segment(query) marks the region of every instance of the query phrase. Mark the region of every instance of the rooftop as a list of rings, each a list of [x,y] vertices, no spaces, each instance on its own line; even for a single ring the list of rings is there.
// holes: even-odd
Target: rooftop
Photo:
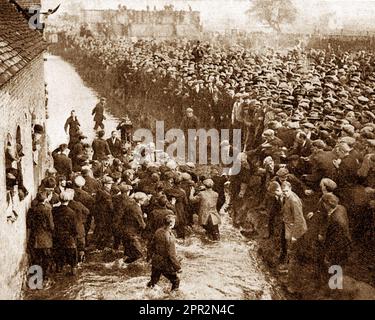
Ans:
[[[2,86],[27,65],[31,61],[44,51],[46,47],[46,44],[43,40],[41,33],[29,27],[28,22],[22,14],[17,11],[16,7],[7,0],[0,0],[0,87]]]

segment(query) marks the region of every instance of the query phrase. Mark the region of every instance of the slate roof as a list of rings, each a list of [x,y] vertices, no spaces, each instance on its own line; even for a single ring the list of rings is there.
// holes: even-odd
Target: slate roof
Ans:
[[[37,5],[41,5],[41,0],[16,0],[18,4],[22,6],[23,8],[27,8],[31,6]]]
[[[17,11],[16,7],[7,0],[0,0],[0,87],[4,85],[10,79],[27,65],[31,61],[44,51],[46,48],[46,44],[40,32],[29,27],[28,22],[24,16]]]

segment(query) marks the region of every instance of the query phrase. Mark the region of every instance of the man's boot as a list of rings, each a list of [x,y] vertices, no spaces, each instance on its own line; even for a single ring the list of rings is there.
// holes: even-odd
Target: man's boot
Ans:
[[[180,280],[178,279],[172,283],[172,286],[171,291],[174,291],[179,289]]]

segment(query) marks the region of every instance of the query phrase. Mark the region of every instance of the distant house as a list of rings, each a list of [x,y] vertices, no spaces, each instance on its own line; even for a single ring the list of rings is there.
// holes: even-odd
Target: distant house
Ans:
[[[44,59],[43,54],[46,48],[41,33],[30,28],[26,19],[9,0],[0,0],[0,249],[0,299],[11,299],[19,296],[26,269],[26,213],[36,192],[39,184],[47,167],[47,142],[44,126],[46,119],[46,99],[44,75]],[[30,5],[40,4],[40,1],[18,1],[26,8]]]
[[[85,25],[95,34],[104,34],[110,37],[126,37],[149,38],[167,38],[180,37],[195,38],[199,37],[202,31],[200,17],[200,13],[195,11],[175,11],[171,9],[155,11],[147,10],[130,10],[126,9],[116,10],[82,10],[80,18],[80,24]]]

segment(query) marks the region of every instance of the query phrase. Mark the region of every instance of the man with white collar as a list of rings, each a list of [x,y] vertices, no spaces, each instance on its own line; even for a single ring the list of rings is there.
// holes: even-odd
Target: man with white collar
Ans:
[[[122,145],[121,141],[117,136],[117,132],[112,130],[111,137],[107,139],[107,142],[111,153],[114,158],[116,158],[120,159],[122,156]]]
[[[295,293],[299,288],[299,281],[298,277],[299,271],[297,260],[297,252],[300,241],[299,240],[303,237],[307,230],[307,226],[303,211],[303,207],[301,199],[292,191],[291,185],[288,181],[284,181],[281,186],[284,197],[282,212],[283,219],[285,226],[285,238],[287,242],[287,247],[288,265],[286,270],[284,266],[280,265],[279,270],[288,272],[288,291],[291,293]]]

